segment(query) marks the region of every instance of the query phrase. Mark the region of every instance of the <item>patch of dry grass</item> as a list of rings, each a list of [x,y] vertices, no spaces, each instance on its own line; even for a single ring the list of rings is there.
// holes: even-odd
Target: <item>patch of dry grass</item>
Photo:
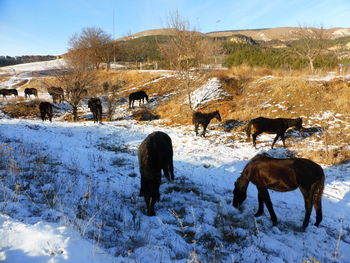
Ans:
[[[19,98],[16,102],[6,104],[2,109],[3,112],[7,115],[13,118],[36,118],[40,117],[39,107],[40,101],[38,100],[33,100],[26,102],[23,98]]]

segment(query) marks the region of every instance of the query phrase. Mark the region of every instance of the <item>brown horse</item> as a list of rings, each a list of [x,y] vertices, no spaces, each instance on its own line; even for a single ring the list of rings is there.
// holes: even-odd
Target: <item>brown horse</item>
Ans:
[[[93,113],[93,117],[94,123],[97,122],[102,123],[102,104],[100,98],[90,98],[88,101],[88,107],[89,107],[91,112]]]
[[[164,176],[169,180],[174,181],[173,155],[172,140],[165,132],[156,131],[147,136],[140,145],[138,151],[138,158],[141,177],[141,187],[139,196],[144,196],[144,200],[146,204],[148,216],[155,216],[155,211],[154,207],[156,202],[160,199],[160,194],[159,189],[161,182],[161,172],[163,171]]]
[[[52,96],[53,102],[54,103],[59,102],[57,103],[62,103],[64,100],[64,90],[60,87],[55,87],[53,86],[48,88],[48,93]]]
[[[141,91],[134,92],[130,94],[129,95],[129,109],[134,107],[134,104],[135,100],[139,100],[139,107],[141,104],[141,100],[144,105],[144,101],[145,99],[147,103],[149,100],[149,98],[145,91],[141,90]]]
[[[255,215],[257,217],[263,215],[264,203],[268,209],[274,226],[277,225],[277,218],[272,205],[268,191],[270,189],[280,192],[290,191],[299,188],[304,198],[305,206],[305,215],[302,227],[304,231],[308,225],[313,204],[316,211],[316,224],[317,228],[322,220],[322,211],[321,200],[324,187],[325,176],[322,168],[317,164],[310,160],[301,158],[287,159],[277,159],[262,155],[256,155],[245,167],[240,176],[235,183],[235,187],[233,191],[233,206],[239,208],[246,198],[246,193],[249,182],[255,184],[258,190],[259,209]]]
[[[27,88],[24,90],[25,98],[29,97],[30,99],[30,95],[35,95],[33,96],[38,97],[38,93],[36,88]]]
[[[218,110],[215,111],[210,113],[208,113],[194,112],[192,115],[192,121],[195,127],[195,132],[197,137],[198,133],[199,124],[201,124],[203,128],[203,137],[205,137],[205,135],[206,129],[212,119],[215,118],[219,121],[221,121],[222,120],[220,114]]]
[[[252,132],[253,145],[256,149],[256,139],[258,135],[264,132],[271,134],[277,134],[272,144],[271,149],[274,145],[280,136],[282,140],[284,148],[285,146],[285,139],[284,135],[287,129],[293,127],[299,130],[302,128],[302,118],[291,119],[283,118],[272,119],[261,117],[257,117],[259,118],[253,119],[249,122],[246,130],[248,139],[249,139]]]
[[[51,103],[47,102],[40,102],[39,106],[39,110],[41,115],[42,121],[46,121],[46,115],[51,123],[52,122],[53,110],[53,105]]]

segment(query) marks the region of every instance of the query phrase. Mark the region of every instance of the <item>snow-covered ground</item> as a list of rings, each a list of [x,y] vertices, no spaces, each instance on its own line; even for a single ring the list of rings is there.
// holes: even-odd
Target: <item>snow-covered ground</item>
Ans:
[[[219,130],[216,121],[210,125],[206,138],[194,136],[193,126],[166,127],[159,121],[141,123],[131,120],[122,120],[98,125],[91,122],[66,123],[57,118],[51,123],[33,120],[1,118],[0,126],[0,262],[155,262],[350,262],[350,163],[333,166],[323,166],[326,176],[326,183],[323,198],[323,220],[319,228],[314,227],[315,215],[313,210],[308,229],[304,233],[300,229],[304,215],[304,201],[299,190],[286,193],[269,192],[279,221],[278,227],[273,227],[266,210],[262,217],[254,218],[257,207],[257,191],[253,185],[248,186],[248,197],[240,211],[232,207],[233,184],[248,161],[259,152],[265,151],[276,157],[287,157],[294,147],[270,149],[272,135],[259,136],[258,150],[238,135],[233,137],[231,133]],[[138,196],[140,181],[137,158],[137,147],[147,135],[156,130],[164,131],[172,138],[174,151],[175,181],[169,182],[163,178],[160,190],[161,199],[156,205],[156,217],[146,217],[144,199]],[[128,114],[127,105],[120,105],[117,115]],[[216,85],[205,85],[210,88]]]

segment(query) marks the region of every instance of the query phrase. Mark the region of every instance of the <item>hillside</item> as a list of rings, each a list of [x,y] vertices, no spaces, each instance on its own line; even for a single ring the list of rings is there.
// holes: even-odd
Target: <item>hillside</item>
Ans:
[[[264,41],[278,40],[285,41],[295,40],[295,36],[293,34],[299,27],[282,27],[278,28],[257,29],[243,30],[235,30],[217,31],[205,33],[202,34],[211,37],[227,37],[238,34],[244,35],[250,37],[255,40]],[[171,35],[171,29],[154,29],[137,33],[117,40],[121,40],[132,39],[146,36],[165,35]],[[333,39],[350,36],[350,28],[330,28],[325,31],[330,33]]]

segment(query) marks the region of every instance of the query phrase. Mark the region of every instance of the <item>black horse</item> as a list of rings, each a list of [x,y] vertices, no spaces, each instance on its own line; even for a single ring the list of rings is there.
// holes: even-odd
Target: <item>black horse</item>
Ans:
[[[25,98],[30,97],[30,95],[35,95],[33,96],[38,97],[38,93],[36,88],[27,88],[24,90]]]
[[[293,119],[283,118],[272,119],[261,117],[257,117],[259,118],[253,119],[249,122],[247,126],[247,131],[246,129],[248,139],[250,139],[250,135],[252,134],[253,142],[253,146],[256,147],[256,139],[258,135],[264,132],[271,134],[277,134],[272,144],[271,149],[274,145],[280,136],[282,140],[284,148],[285,146],[285,139],[284,135],[287,129],[291,127],[295,127],[296,129],[301,130],[302,128],[302,119],[300,118]]]
[[[52,122],[53,110],[53,105],[51,103],[47,102],[40,102],[39,107],[40,112],[42,121],[46,121],[46,115],[51,123]]]
[[[219,121],[221,121],[222,120],[220,114],[218,110],[215,111],[210,113],[209,113],[194,112],[192,115],[192,121],[195,127],[195,132],[197,137],[198,133],[199,124],[201,124],[203,128],[203,132],[202,134],[204,138],[205,136],[206,129],[212,119],[215,118]]]
[[[138,157],[141,180],[140,196],[144,196],[144,200],[146,204],[148,216],[154,216],[155,214],[154,206],[160,197],[159,189],[161,181],[161,173],[162,169],[165,177],[169,180],[174,180],[173,155],[173,151],[171,138],[165,133],[158,131],[152,133],[145,138],[139,147],[138,152]]]
[[[130,94],[129,95],[129,108],[133,108],[133,107],[135,100],[139,100],[139,105],[141,105],[141,100],[143,104],[145,99],[146,99],[147,103],[149,99],[148,96],[145,91],[141,90],[141,91],[134,92]]]
[[[316,211],[316,224],[317,228],[322,220],[322,209],[321,200],[323,192],[325,178],[323,170],[319,165],[310,160],[301,158],[287,159],[277,159],[269,157],[265,155],[256,155],[245,167],[240,176],[235,183],[235,187],[233,191],[233,206],[239,208],[246,198],[246,193],[249,182],[255,184],[258,190],[259,209],[255,215],[257,217],[263,215],[264,203],[268,209],[274,226],[277,225],[277,218],[272,205],[268,191],[270,189],[280,192],[290,191],[299,188],[304,198],[305,204],[305,215],[302,227],[305,230],[308,225],[313,204]]]
[[[52,96],[53,102],[54,103],[59,102],[57,103],[62,103],[64,100],[64,90],[60,87],[55,87],[53,86],[48,88],[48,93]]]
[[[88,107],[89,107],[91,112],[93,113],[93,117],[94,123],[97,122],[103,123],[102,122],[102,106],[100,98],[90,98],[88,101]]]
[[[13,96],[18,97],[18,91],[15,89],[2,89],[1,88],[0,93],[3,97],[3,100],[6,96],[15,95]]]

